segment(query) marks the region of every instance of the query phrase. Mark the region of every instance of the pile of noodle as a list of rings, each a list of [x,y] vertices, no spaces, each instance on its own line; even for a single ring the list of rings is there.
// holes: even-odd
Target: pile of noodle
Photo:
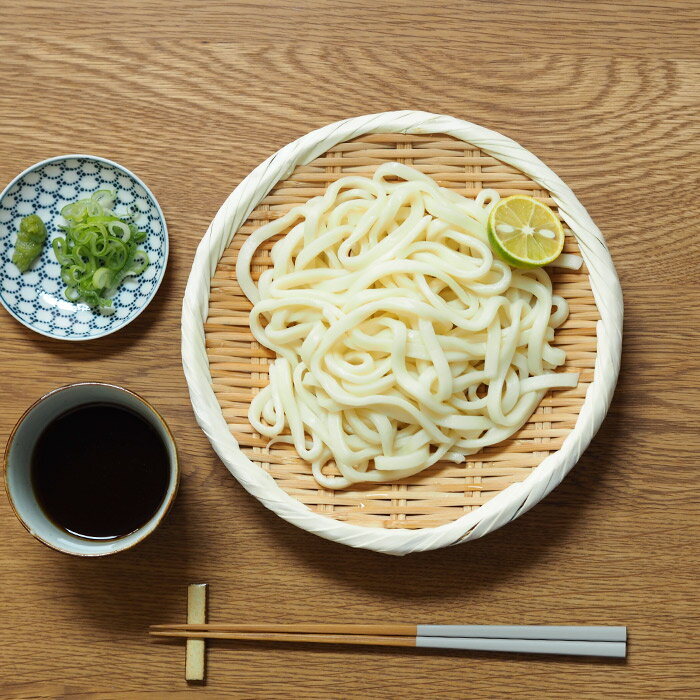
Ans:
[[[381,164],[372,178],[349,176],[332,183],[323,193],[255,231],[242,245],[236,269],[240,286],[253,304],[249,323],[256,340],[276,353],[268,385],[255,396],[248,411],[251,427],[274,442],[289,442],[311,466],[315,478],[323,487],[342,488],[354,483],[392,481],[414,474],[441,460],[463,462],[466,456],[508,438],[527,421],[549,388],[577,386],[578,374],[553,372],[566,361],[564,351],[551,345],[555,330],[569,315],[566,300],[553,294],[551,281],[545,269],[515,270],[492,253],[486,231],[487,216],[500,197],[494,190],[482,190],[475,199],[464,198],[412,168],[396,163]],[[254,284],[250,269],[253,254],[265,240],[286,233],[272,248],[272,264]]]

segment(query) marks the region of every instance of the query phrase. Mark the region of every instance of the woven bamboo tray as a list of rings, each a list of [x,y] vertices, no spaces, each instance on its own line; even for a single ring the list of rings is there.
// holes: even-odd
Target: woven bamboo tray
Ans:
[[[296,166],[258,201],[240,225],[230,230],[215,259],[209,250],[211,271],[205,320],[201,327],[214,400],[227,430],[254,467],[280,490],[314,517],[312,530],[327,537],[322,522],[354,526],[344,532],[365,536],[374,530],[375,538],[349,544],[399,553],[407,550],[403,540],[397,552],[377,532],[403,530],[418,536],[440,532],[472,517],[473,525],[461,535],[479,535],[479,512],[489,510],[483,505],[524,485],[547,457],[558,453],[575,426],[594,376],[600,343],[601,317],[586,264],[579,272],[550,268],[555,293],[567,299],[571,310],[568,320],[556,331],[554,344],[567,350],[567,362],[561,370],[580,371],[580,381],[575,389],[549,391],[529,421],[511,438],[470,457],[466,464],[439,463],[420,474],[392,483],[362,485],[336,492],[318,486],[308,465],[291,446],[277,445],[268,450],[267,441],[254,432],[246,419],[251,398],[268,383],[268,366],[274,355],[255,341],[247,324],[251,306],[235,280],[236,256],[245,238],[265,222],[278,217],[297,204],[322,193],[330,182],[351,173],[369,176],[384,161],[399,161],[432,176],[440,185],[472,197],[484,188],[494,188],[503,196],[519,193],[531,194],[561,213],[567,234],[565,252],[580,253],[580,240],[567,225],[575,222],[558,210],[562,200],[531,176],[469,142],[445,133],[369,133],[338,143],[316,157]],[[506,513],[509,520],[538,500],[553,486],[550,478],[543,487],[526,489],[528,497]],[[254,279],[271,264],[269,252],[277,237],[260,248],[253,261]],[[504,512],[499,507],[489,514],[488,529],[499,526]],[[438,536],[406,551],[444,545]],[[232,469],[241,482],[271,508],[280,511],[263,497]],[[201,401],[193,394],[195,409]],[[586,245],[583,256],[591,258]],[[209,434],[218,452],[217,440]]]

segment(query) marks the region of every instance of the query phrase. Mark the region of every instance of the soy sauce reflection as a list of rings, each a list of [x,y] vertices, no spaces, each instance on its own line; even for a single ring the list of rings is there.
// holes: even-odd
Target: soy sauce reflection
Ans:
[[[31,477],[37,500],[47,516],[60,528],[75,535],[90,539],[115,539],[135,531],[149,521],[163,502],[168,487],[170,474],[168,450],[153,426],[135,412],[118,405],[105,403],[92,403],[76,407],[52,420],[39,437],[32,456]]]

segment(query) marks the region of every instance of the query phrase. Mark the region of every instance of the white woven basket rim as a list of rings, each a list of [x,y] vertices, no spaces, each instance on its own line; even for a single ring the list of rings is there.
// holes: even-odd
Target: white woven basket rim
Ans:
[[[527,511],[557,486],[583,453],[605,417],[615,388],[620,364],[623,312],[622,291],[603,236],[568,186],[542,161],[514,141],[494,131],[457,118],[418,111],[398,111],[348,118],[311,132],[280,149],[251,172],[223,203],[197,249],[184,297],[182,317],[182,352],[183,366],[196,419],[224,464],[248,492],[285,520],[322,537],[351,546],[397,555],[434,549],[483,536]],[[369,133],[446,134],[467,142],[523,172],[552,195],[565,222],[576,237],[589,272],[592,291],[601,317],[597,325],[597,349],[594,375],[575,425],[559,450],[546,457],[522,482],[512,484],[479,508],[439,527],[412,530],[373,528],[337,521],[315,512],[282,490],[271,476],[245,456],[229,430],[213,390],[205,344],[204,324],[208,314],[210,284],[219,260],[237,230],[276,183],[288,177],[298,165],[305,165],[340,143]]]

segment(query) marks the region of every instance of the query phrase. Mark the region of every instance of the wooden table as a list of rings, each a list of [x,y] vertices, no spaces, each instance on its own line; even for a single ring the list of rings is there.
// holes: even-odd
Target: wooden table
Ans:
[[[352,698],[445,697],[699,698],[698,525],[699,294],[700,4],[689,1],[460,3],[347,1],[185,2],[3,0],[0,27],[0,182],[40,159],[67,152],[87,152],[112,158],[137,172],[157,194],[170,224],[171,256],[164,284],[149,309],[123,332],[92,343],[74,344],[43,339],[0,312],[0,428],[4,439],[24,408],[42,393],[65,382],[95,379],[124,384],[152,400],[170,422],[182,451],[184,478],[175,508],[161,529],[131,552],[98,560],[75,559],[51,551],[29,538],[0,496],[0,620],[0,693],[3,697],[174,698],[191,693],[238,697]],[[522,518],[486,538],[452,549],[399,559],[342,547],[296,529],[263,508],[228,475],[194,421],[179,361],[179,318],[182,295],[196,245],[220,204],[245,174],[276,149],[311,129],[346,116],[406,107],[453,114],[502,131],[539,155],[569,183],[606,235],[625,291],[626,317],[623,368],[610,416],[581,462],[553,494]],[[188,689],[183,679],[184,653],[179,645],[152,643],[145,634],[148,623],[184,620],[187,583],[209,581],[212,615],[220,620],[480,622],[629,625],[630,643],[627,662],[351,648],[290,648],[279,645],[211,644],[207,687]]]

